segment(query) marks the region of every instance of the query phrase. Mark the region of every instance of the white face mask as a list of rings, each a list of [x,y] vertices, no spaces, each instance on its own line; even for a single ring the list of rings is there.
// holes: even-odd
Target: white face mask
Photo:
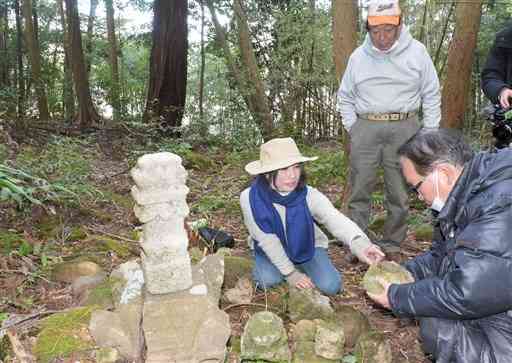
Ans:
[[[438,182],[439,184],[439,178],[438,171],[439,170],[435,169],[433,177],[434,186],[435,192],[435,196],[433,200],[430,208],[435,211],[440,212],[444,206],[445,205],[445,201],[443,201],[440,197],[439,191],[439,187]]]

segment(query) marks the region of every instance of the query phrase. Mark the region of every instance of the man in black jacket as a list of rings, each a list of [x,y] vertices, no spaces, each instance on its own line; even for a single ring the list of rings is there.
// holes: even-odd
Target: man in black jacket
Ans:
[[[495,104],[499,104],[504,108],[508,108],[512,106],[512,24],[511,24],[497,34],[494,44],[491,50],[481,76],[482,84],[482,89],[486,96]]]
[[[431,208],[439,211],[437,229],[431,250],[407,262],[405,266],[414,276],[415,282],[401,285],[384,283],[385,293],[368,296],[400,317],[415,317],[420,319],[420,332],[425,350],[433,355],[437,363],[493,363],[511,362],[512,356],[512,239],[510,231],[512,223],[512,149],[507,148],[495,153],[484,152],[473,156],[471,150],[459,134],[445,128],[437,131],[420,131],[398,150],[404,178]]]

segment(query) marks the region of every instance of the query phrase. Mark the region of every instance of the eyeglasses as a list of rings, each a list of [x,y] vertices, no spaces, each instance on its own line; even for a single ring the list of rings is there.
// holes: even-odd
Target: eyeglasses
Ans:
[[[415,193],[415,194],[419,194],[419,190],[421,187],[423,183],[426,179],[423,179],[421,180],[413,186],[410,186],[409,191]]]

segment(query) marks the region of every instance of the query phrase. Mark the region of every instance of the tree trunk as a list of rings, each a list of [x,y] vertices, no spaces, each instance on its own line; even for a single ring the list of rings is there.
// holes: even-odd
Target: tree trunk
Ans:
[[[93,32],[94,24],[96,17],[96,11],[98,3],[98,0],[90,0],[90,10],[88,19],[87,30],[87,36],[85,44],[86,51],[87,73],[90,74],[91,63],[93,55],[92,56],[93,48]]]
[[[340,82],[347,65],[349,57],[355,49],[357,45],[357,21],[358,15],[357,0],[351,0],[347,1],[343,0],[332,0],[333,24],[333,49],[334,61],[336,72],[337,81]]]
[[[247,75],[247,88],[248,97],[252,99],[253,110],[253,115],[258,125],[260,125],[264,139],[271,137],[273,128],[273,124],[272,117],[265,92],[265,87],[261,78],[250,38],[249,29],[246,16],[242,9],[241,4],[239,0],[233,0],[234,11],[238,26],[239,41],[241,54],[241,60]]]
[[[471,82],[471,75],[475,48],[480,24],[482,0],[470,2],[458,2],[456,6],[456,22],[455,33],[450,45],[447,64],[447,75],[443,83],[442,98],[442,127],[451,128],[462,128],[464,123],[464,117],[467,106],[468,95]]]
[[[66,10],[66,16],[68,23],[68,31],[70,43],[70,49],[72,70],[75,92],[77,96],[79,109],[74,122],[79,124],[80,128],[83,130],[94,125],[101,119],[92,102],[83,51],[82,46],[82,41],[80,29],[80,21],[77,6],[77,0],[65,0]]]
[[[357,27],[358,11],[357,2],[354,0],[347,1],[343,0],[332,0],[333,22],[333,48],[334,60],[336,71],[336,76],[339,84],[345,70],[350,56],[357,46]],[[348,199],[351,193],[350,176],[350,168],[348,168],[346,174],[346,180],[342,196],[342,208],[346,213],[348,205]],[[350,162],[350,141],[348,133],[343,133],[343,145],[345,158],[348,166]]]
[[[25,82],[23,64],[23,58],[22,45],[23,39],[21,23],[21,14],[20,9],[19,0],[14,1],[15,8],[16,30],[16,47],[17,69],[17,91],[18,95],[17,102],[17,115],[20,119],[25,113]]]
[[[40,120],[49,120],[49,115],[47,98],[41,71],[41,62],[39,44],[37,41],[34,31],[34,27],[32,17],[32,0],[23,0],[23,5],[22,9],[25,22],[25,34],[31,67],[32,77],[35,87],[37,97],[39,116]]]
[[[116,37],[115,30],[113,0],[105,0],[106,11],[107,17],[107,28],[108,38],[110,45],[110,51],[111,75],[112,79],[110,99],[113,110],[113,119],[116,123],[120,118],[120,99],[119,101],[120,87],[118,65],[118,50]]]
[[[75,106],[72,75],[70,60],[71,59],[70,52],[70,45],[69,36],[66,25],[66,22],[63,4],[63,0],[58,0],[57,3],[61,20],[61,24],[63,31],[64,57],[64,68],[63,91],[63,100],[64,116],[66,120],[71,120],[75,113]]]
[[[7,46],[9,29],[8,26],[8,15],[7,8],[6,4],[2,2],[0,5],[0,89],[6,89],[9,85],[9,81],[8,77],[10,64],[9,63],[9,59]]]
[[[200,0],[201,10],[201,30],[200,49],[200,53],[201,61],[200,66],[199,89],[199,116],[201,124],[201,130],[204,127],[203,122],[203,112],[204,114],[203,108],[204,86],[205,63],[204,34],[205,17],[204,10],[204,0]]]
[[[159,117],[162,121],[162,126],[173,135],[179,135],[173,128],[181,126],[186,98],[188,39],[187,14],[188,0],[176,0],[171,2],[166,0],[155,0],[152,38],[153,42],[150,61],[150,76],[146,108],[145,119]]]

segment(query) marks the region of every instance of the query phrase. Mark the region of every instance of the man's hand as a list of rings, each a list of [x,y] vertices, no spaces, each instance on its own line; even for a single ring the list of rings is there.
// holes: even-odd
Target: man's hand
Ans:
[[[380,294],[375,294],[367,293],[367,294],[372,300],[385,308],[390,309],[391,309],[388,297],[388,291],[391,284],[379,277],[376,278],[376,279],[378,283],[382,285],[384,289],[384,291]]]
[[[381,261],[385,258],[385,255],[380,248],[380,247],[374,244],[371,244],[371,245],[364,250],[363,249],[363,254],[360,259],[361,259],[361,261],[370,265],[377,263]]]
[[[512,93],[512,89],[506,87],[502,89],[498,97],[500,104],[503,108],[509,108],[511,105]]]
[[[295,287],[299,289],[304,289],[315,288],[314,284],[308,276],[296,270],[286,277],[286,279],[289,285]]]

